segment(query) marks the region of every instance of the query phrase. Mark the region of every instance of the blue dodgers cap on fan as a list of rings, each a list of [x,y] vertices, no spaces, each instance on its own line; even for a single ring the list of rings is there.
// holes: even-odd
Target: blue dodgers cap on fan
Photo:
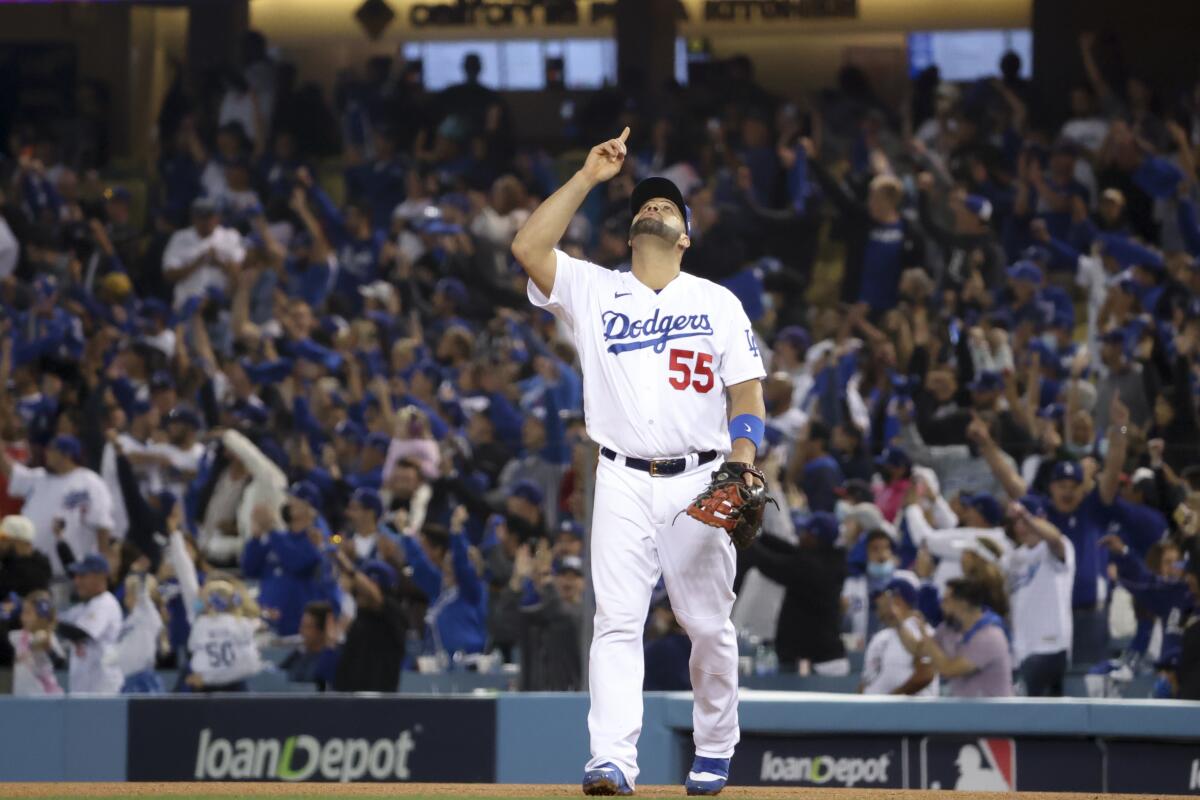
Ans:
[[[382,451],[386,453],[390,446],[391,438],[388,434],[381,432],[373,432],[367,435],[365,442],[366,446]]]
[[[179,423],[190,426],[197,429],[201,427],[201,420],[199,414],[191,408],[184,406],[177,406],[170,411],[167,417],[167,423]]]
[[[149,384],[151,392],[161,391],[174,388],[174,382],[170,373],[164,370],[158,370],[153,373],[150,379]]]
[[[1103,245],[1104,253],[1114,259],[1124,267],[1139,266],[1156,273],[1162,272],[1165,268],[1165,262],[1160,254],[1120,234],[1106,233],[1097,234],[1097,238]]]
[[[998,526],[1003,522],[1004,514],[1003,507],[995,497],[988,493],[974,493],[960,496],[960,501],[966,506],[976,510],[990,526]]]
[[[985,197],[978,195],[967,195],[964,199],[964,205],[969,212],[983,222],[989,222],[993,212],[993,208],[991,202]]]
[[[1114,328],[1102,334],[1099,338],[1101,343],[1115,345],[1125,348],[1128,346],[1128,335],[1126,331],[1120,328]]]
[[[681,192],[674,182],[664,177],[655,176],[644,179],[636,185],[630,198],[630,214],[635,217],[645,203],[656,198],[665,198],[675,205],[682,215],[685,225],[685,233],[690,236],[691,228],[691,214],[690,209],[685,202]]]
[[[383,516],[383,503],[379,493],[369,488],[363,487],[356,490],[350,498],[350,503],[356,503],[364,508],[371,510],[378,517]]]
[[[798,325],[786,326],[778,332],[775,339],[775,343],[784,342],[789,344],[797,350],[802,352],[808,349],[811,340],[808,331],[803,327]]]
[[[1022,260],[1007,269],[1006,273],[1008,278],[1014,281],[1041,284],[1043,277],[1043,273],[1039,266],[1032,261],[1028,260]]]
[[[157,318],[168,319],[171,313],[170,308],[165,302],[158,298],[154,297],[150,297],[140,301],[138,308],[138,315],[144,318]]]
[[[891,446],[886,448],[877,459],[876,464],[880,466],[903,467],[909,467],[912,463],[911,459],[904,449],[895,446]]]
[[[34,287],[37,298],[44,301],[54,295],[58,288],[58,282],[53,276],[47,275],[41,275],[34,282]]]
[[[467,290],[465,284],[457,278],[447,277],[439,280],[435,286],[435,292],[441,294],[459,306],[463,305],[467,299]]]
[[[316,509],[320,508],[322,504],[322,500],[320,492],[314,483],[307,480],[301,480],[293,483],[288,489],[288,494],[292,497],[299,499]]]
[[[369,559],[361,565],[360,571],[382,589],[388,591],[394,590],[398,582],[398,576],[396,570],[388,563],[379,559]]]
[[[1083,481],[1083,474],[1082,469],[1079,463],[1075,461],[1060,461],[1054,467],[1051,473],[1050,482],[1052,483],[1061,480],[1069,480],[1079,483]]]
[[[268,409],[260,402],[245,401],[236,405],[232,411],[233,415],[239,420],[253,424],[265,424],[269,418],[269,414]]]
[[[514,484],[510,489],[508,495],[510,497],[519,497],[534,505],[540,505],[544,499],[544,494],[541,488],[531,481],[527,480],[522,480]]]
[[[1049,249],[1043,245],[1035,244],[1027,247],[1021,252],[1022,260],[1032,262],[1036,265],[1041,266],[1049,264],[1053,257],[1053,255]]]
[[[73,459],[74,461],[79,462],[82,456],[82,447],[79,439],[74,436],[63,434],[55,437],[50,442],[49,447]]]
[[[1026,494],[1018,501],[1031,515],[1040,517],[1045,516],[1046,510],[1046,506],[1044,501],[1040,496],[1032,494]]]
[[[1065,406],[1060,403],[1054,403],[1042,407],[1037,413],[1040,418],[1058,421],[1063,419],[1065,415]]]
[[[584,533],[583,526],[577,521],[570,519],[565,519],[560,523],[559,530],[559,535],[568,535],[581,541],[584,537]]]
[[[125,186],[119,185],[114,185],[105,189],[103,195],[105,202],[123,202],[128,203],[131,199],[131,193]]]
[[[98,554],[89,554],[79,561],[75,562],[68,567],[68,571],[71,575],[100,574],[108,574],[109,570],[109,565],[107,560],[102,556]]]
[[[974,393],[983,392],[1001,391],[1004,386],[1003,378],[999,372],[988,370],[980,373],[968,386],[968,390]]]
[[[895,573],[893,579],[884,587],[886,591],[901,599],[910,607],[916,606],[919,592],[919,583],[916,575],[910,572],[901,570]]]
[[[129,406],[128,411],[129,417],[133,419],[148,413],[152,410],[152,406],[147,400],[134,400]]]
[[[347,439],[357,445],[362,446],[366,437],[366,432],[359,424],[351,420],[343,420],[334,428],[334,435],[339,438]]]
[[[1147,156],[1132,175],[1133,182],[1147,194],[1155,198],[1169,198],[1174,196],[1180,182],[1184,177],[1183,172],[1168,159],[1156,156]]]
[[[808,513],[796,510],[793,514],[793,523],[797,531],[810,534],[824,543],[832,545],[836,543],[840,534],[840,526],[837,516],[830,512],[816,512]]]

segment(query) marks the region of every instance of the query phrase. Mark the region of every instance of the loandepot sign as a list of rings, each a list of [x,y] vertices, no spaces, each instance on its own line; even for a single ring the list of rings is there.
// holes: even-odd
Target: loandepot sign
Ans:
[[[317,780],[348,782],[366,779],[381,781],[409,780],[408,758],[416,745],[410,730],[401,731],[395,739],[333,738],[322,741],[311,735],[295,735],[285,738],[213,738],[211,728],[201,730],[196,756],[194,777],[198,780],[278,780],[290,782]]]
[[[613,22],[616,14],[616,0],[457,0],[453,2],[416,2],[407,7],[407,23],[413,27],[505,27],[519,25],[569,26]],[[695,22],[733,23],[746,22],[773,22],[805,19],[854,18],[858,16],[858,0],[699,0],[686,3],[676,0],[676,17],[680,23]]]

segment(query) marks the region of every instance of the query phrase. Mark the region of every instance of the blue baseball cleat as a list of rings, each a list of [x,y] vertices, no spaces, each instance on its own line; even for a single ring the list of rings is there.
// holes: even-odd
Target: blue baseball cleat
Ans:
[[[685,784],[687,795],[703,795],[710,796],[719,794],[728,780],[730,759],[726,758],[710,758],[697,755],[689,772]]]
[[[633,790],[629,785],[620,769],[609,761],[585,772],[582,782],[582,790],[585,795],[596,796],[626,796],[633,795]]]

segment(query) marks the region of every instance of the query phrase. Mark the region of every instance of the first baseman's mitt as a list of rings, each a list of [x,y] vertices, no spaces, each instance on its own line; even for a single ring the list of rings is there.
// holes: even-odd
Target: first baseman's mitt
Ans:
[[[752,464],[739,462],[725,462],[712,475],[711,484],[685,509],[688,515],[710,526],[722,528],[726,531],[737,548],[743,549],[749,546],[760,533],[766,503],[770,502],[778,507],[776,501],[767,494],[765,475]],[[747,473],[754,475],[762,484],[754,486],[747,485],[743,476]]]

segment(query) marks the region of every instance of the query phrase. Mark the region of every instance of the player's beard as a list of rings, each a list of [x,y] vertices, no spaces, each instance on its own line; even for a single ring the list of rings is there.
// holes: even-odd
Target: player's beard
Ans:
[[[675,245],[681,236],[681,232],[659,220],[647,217],[634,221],[630,231],[630,240],[634,240],[638,235],[645,234],[664,240],[669,245]]]

